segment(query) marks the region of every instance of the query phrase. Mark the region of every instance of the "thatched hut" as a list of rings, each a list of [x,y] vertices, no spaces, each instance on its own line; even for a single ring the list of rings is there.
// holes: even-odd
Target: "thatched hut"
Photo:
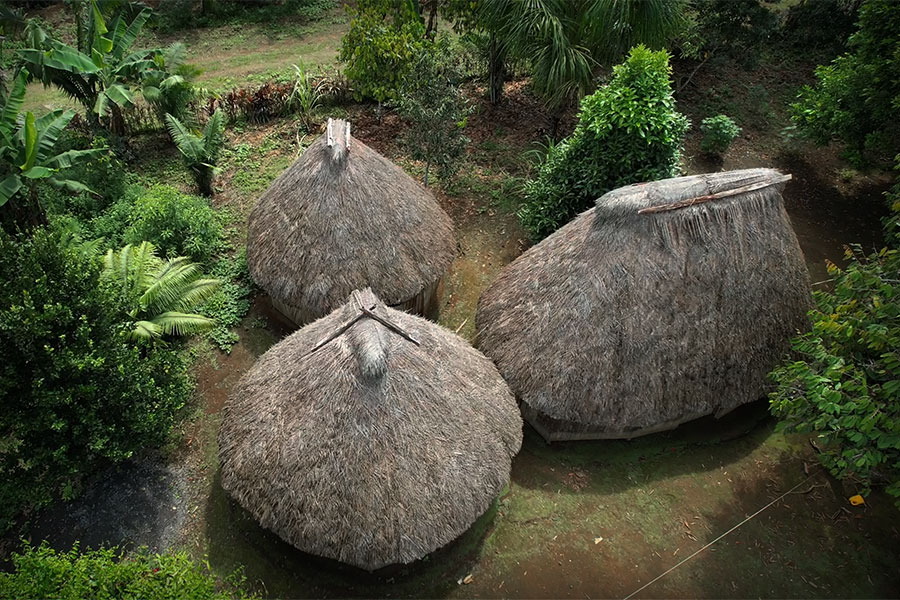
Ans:
[[[428,191],[385,157],[350,135],[350,123],[329,119],[327,131],[271,184],[249,216],[247,249],[250,272],[257,284],[269,293],[274,307],[300,326],[325,315],[342,304],[350,291],[369,287],[390,306],[434,318],[438,311],[441,280],[454,258],[456,249],[451,220]]]
[[[513,396],[491,361],[453,333],[425,319],[384,306],[370,290],[354,292],[344,306],[299,330],[269,350],[239,382],[226,405],[219,443],[222,487],[264,526],[301,550],[371,570],[395,563],[409,563],[454,540],[482,515],[509,480],[511,460],[522,444],[522,420]]]
[[[591,208],[510,263],[480,298],[477,315],[478,347],[492,358],[522,404],[525,416],[547,440],[628,438],[671,428],[709,413],[719,416],[765,395],[768,372],[785,356],[791,335],[806,326],[810,297],[808,273],[780,194],[787,177],[771,169],[751,169],[632,185],[608,192]]]

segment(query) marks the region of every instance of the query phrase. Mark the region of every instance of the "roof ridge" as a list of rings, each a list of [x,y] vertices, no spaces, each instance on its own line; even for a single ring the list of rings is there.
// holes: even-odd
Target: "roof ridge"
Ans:
[[[358,311],[355,316],[344,323],[327,337],[315,344],[311,350],[307,353],[307,356],[314,353],[321,348],[342,335],[361,319],[365,318],[369,318],[376,321],[388,329],[418,346],[421,345],[420,341],[404,328],[389,318],[378,315],[374,311],[379,305],[380,301],[372,293],[371,295],[376,299],[375,303],[368,307],[362,300],[359,290],[354,290],[351,294],[352,299],[356,304]],[[380,306],[384,306],[382,302]]]

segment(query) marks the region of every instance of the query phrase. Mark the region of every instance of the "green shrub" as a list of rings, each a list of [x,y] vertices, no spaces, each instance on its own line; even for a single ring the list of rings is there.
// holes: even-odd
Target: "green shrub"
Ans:
[[[157,185],[141,193],[128,216],[130,224],[123,234],[124,243],[138,244],[143,241],[150,241],[165,257],[187,256],[198,263],[207,263],[212,256],[225,248],[224,226],[225,214],[214,210],[206,199],[196,196],[185,194],[170,186]],[[115,207],[114,212],[118,212],[122,207]]]
[[[891,246],[866,257],[858,246],[848,254],[849,265],[843,269],[829,263],[829,272],[834,279],[834,290],[815,292],[816,307],[810,314],[813,330],[792,340],[796,358],[775,369],[771,375],[778,387],[770,396],[771,411],[782,420],[779,427],[783,430],[817,434],[823,463],[836,477],[854,481],[865,495],[872,484],[886,485],[889,493],[897,497],[900,507],[900,275],[900,225],[900,187],[899,183],[891,193],[892,217],[887,223],[887,234]]]
[[[86,147],[97,149],[105,149],[107,152],[87,163],[63,170],[64,177],[81,182],[89,188],[94,194],[83,192],[75,194],[59,191],[47,186],[42,192],[51,211],[56,213],[67,212],[81,220],[88,220],[100,214],[122,197],[126,189],[127,170],[110,149],[106,140],[96,136],[91,143],[83,145],[66,144],[65,150],[76,150]]]
[[[551,148],[535,179],[525,185],[525,201],[519,211],[519,216],[526,230],[535,238],[542,238],[592,204],[595,199],[611,189],[634,182],[656,180],[677,174],[683,138],[689,126],[687,118],[676,111],[669,79],[668,54],[664,51],[653,52],[642,46],[633,48],[626,62],[615,67],[611,82],[582,100],[578,123],[572,135]]]
[[[244,590],[246,583],[238,571],[223,582],[219,581],[206,561],[199,562],[192,560],[185,551],[152,554],[143,549],[136,553],[127,555],[115,549],[101,549],[80,553],[76,544],[69,552],[58,552],[43,544],[39,547],[26,546],[22,552],[12,556],[14,570],[10,573],[0,573],[0,597],[22,600],[43,600],[47,598],[71,600],[227,600],[252,597]]]
[[[735,139],[740,135],[741,130],[731,118],[723,114],[703,119],[700,129],[702,136],[700,146],[701,150],[705,153],[715,155],[721,155],[725,153],[732,142]]]
[[[0,275],[4,284],[0,290],[0,380],[0,530],[4,530],[19,511],[50,501],[56,494],[71,495],[78,480],[103,461],[119,461],[148,446],[164,444],[177,415],[192,393],[187,366],[178,353],[162,348],[138,348],[126,343],[127,326],[121,321],[122,308],[99,279],[100,264],[95,250],[86,251],[57,233],[40,228],[32,236],[14,238],[0,232]]]
[[[356,94],[361,97],[373,98],[379,102],[396,99],[399,88],[417,60],[430,44],[425,35],[425,26],[412,0],[359,0],[354,8],[349,8],[352,18],[348,32],[343,37],[340,52],[340,59],[345,65],[345,75],[353,83]]]
[[[254,288],[249,273],[245,249],[241,249],[234,257],[223,257],[212,263],[209,276],[222,280],[222,284],[216,293],[200,307],[199,312],[215,320],[215,326],[207,335],[222,351],[228,352],[239,339],[238,334],[231,330],[239,324],[250,308],[250,297]]]
[[[857,167],[870,160],[885,161],[900,151],[900,79],[897,75],[900,71],[900,3],[893,0],[869,0],[861,7],[857,32],[852,35],[848,43],[852,51],[836,59],[829,65],[816,68],[817,85],[802,88],[796,103],[791,105],[792,121],[802,132],[821,145],[837,139],[847,144],[847,156]]]

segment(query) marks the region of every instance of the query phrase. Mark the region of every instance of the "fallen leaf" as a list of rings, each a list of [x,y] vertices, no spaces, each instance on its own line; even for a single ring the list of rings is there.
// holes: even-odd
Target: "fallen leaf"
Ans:
[[[473,576],[470,574],[469,573],[462,581],[462,583],[466,585],[470,584],[473,580]]]
[[[594,540],[594,544],[596,545],[603,541],[603,538],[601,537],[595,537]]]

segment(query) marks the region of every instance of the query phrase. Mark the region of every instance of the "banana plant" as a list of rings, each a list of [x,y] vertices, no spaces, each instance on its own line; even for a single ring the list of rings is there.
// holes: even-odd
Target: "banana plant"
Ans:
[[[29,71],[22,69],[18,74],[3,105],[0,123],[0,207],[12,201],[16,220],[26,224],[34,225],[47,222],[36,192],[37,182],[42,181],[54,187],[72,192],[91,192],[84,184],[61,176],[63,170],[96,158],[104,152],[100,149],[74,150],[55,154],[55,147],[60,135],[74,115],[72,110],[56,110],[37,118],[30,111],[20,115]]]
[[[159,63],[156,59],[163,51],[159,49],[131,51],[132,46],[152,14],[150,9],[141,10],[129,23],[124,12],[120,12],[107,24],[95,0],[90,0],[94,20],[89,54],[46,35],[40,46],[19,51],[22,61],[45,86],[55,86],[83,105],[96,120],[109,117],[110,131],[122,135],[125,127],[121,110],[134,104],[135,90],[148,72],[159,69]]]
[[[209,330],[215,325],[215,321],[203,315],[189,312],[202,303],[218,290],[221,284],[221,280],[203,278],[199,264],[193,263],[186,257],[179,257],[165,261],[157,256],[155,248],[152,243],[145,241],[136,246],[129,244],[117,251],[109,250],[104,258],[104,266],[101,277],[119,291],[127,310],[127,318],[134,324],[128,338],[133,341],[153,341],[168,335],[182,336]]]

